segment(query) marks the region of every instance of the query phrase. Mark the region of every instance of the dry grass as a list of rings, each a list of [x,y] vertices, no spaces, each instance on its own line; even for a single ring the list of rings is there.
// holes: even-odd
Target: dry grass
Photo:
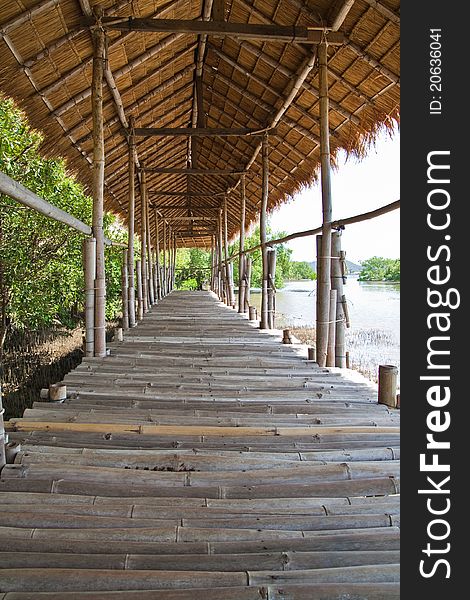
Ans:
[[[377,382],[378,378],[378,367],[382,364],[392,364],[399,367],[399,354],[396,342],[391,332],[375,328],[369,329],[347,330],[346,339],[347,349],[350,353],[350,364],[351,368],[358,371],[372,381]],[[302,343],[315,346],[316,340],[316,333],[313,327],[304,326],[302,327],[292,327],[291,331]]]

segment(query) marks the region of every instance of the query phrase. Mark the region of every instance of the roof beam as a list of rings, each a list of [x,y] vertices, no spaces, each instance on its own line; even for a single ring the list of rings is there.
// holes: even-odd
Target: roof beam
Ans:
[[[368,4],[378,12],[391,21],[396,24],[400,26],[400,16],[376,0],[365,0]]]
[[[252,136],[261,136],[268,132],[273,136],[276,132],[272,130],[263,130],[247,128],[236,128],[232,129],[226,128],[216,128],[196,127],[194,128],[134,128],[134,135],[138,137],[163,136],[190,136],[209,137]]]
[[[290,79],[296,75],[290,71],[271,57],[255,46],[245,41],[240,44],[242,48],[246,49],[258,58]],[[356,124],[360,123],[359,119],[344,108],[338,103],[331,99],[330,100],[330,108],[336,111],[340,115]],[[319,92],[314,86],[305,80],[302,83],[302,87],[312,94],[315,98],[319,99]]]
[[[153,168],[145,167],[145,171],[147,172],[165,174],[180,174],[193,176],[202,175],[202,176],[209,175],[232,175],[234,176],[243,174],[246,171],[242,170],[212,169],[201,169],[173,168],[155,167]]]
[[[338,0],[333,6],[329,16],[329,22],[331,22],[331,29],[336,32],[341,26],[346,18],[353,5],[356,0]]]
[[[315,28],[303,26],[289,26],[226,22],[161,19],[109,17],[102,18],[102,24],[106,29],[123,31],[160,32],[174,32],[201,35],[213,35],[219,37],[236,37],[242,39],[254,39],[266,41],[276,41],[286,43],[299,42],[316,45],[322,42],[325,32],[325,28]],[[328,43],[332,45],[342,45],[345,39],[342,33],[334,32],[326,32]],[[83,25],[89,27],[95,24],[94,19],[84,18]]]
[[[14,17],[0,26],[0,33],[5,33],[10,29],[21,25],[29,20],[34,16],[45,10],[46,10],[55,5],[59,4],[59,0],[43,0],[39,2],[39,3],[27,10]]]
[[[168,221],[205,221],[212,222],[218,220],[214,217],[198,216],[167,216],[164,218]],[[186,210],[186,207],[183,208]]]
[[[223,191],[219,192],[195,192],[189,193],[185,192],[173,191],[166,190],[162,191],[153,190],[149,190],[149,195],[158,196],[186,197],[200,197],[209,198],[215,196],[223,196],[226,192]]]
[[[40,93],[46,95],[60,87],[70,78],[83,72],[86,68],[92,64],[92,56],[89,56],[74,67],[65,73],[61,74],[59,78],[40,90]],[[108,48],[108,51],[123,44],[123,42],[131,36],[134,32],[128,32],[118,37],[112,41]],[[157,17],[164,14],[174,7],[178,2],[172,1],[168,3],[150,16]],[[146,58],[149,58],[160,50],[154,46],[145,52]],[[93,24],[95,24],[97,20],[88,17]],[[108,9],[105,13],[106,15],[111,11]],[[122,7],[120,6],[115,8],[115,10]],[[188,0],[180,0],[185,2]],[[136,57],[135,61],[140,57]],[[149,55],[148,53],[153,53]]]
[[[187,211],[187,207],[183,205],[161,205],[152,203],[152,207],[160,211],[165,210],[182,210]],[[201,206],[195,206],[190,209],[194,211],[205,210],[219,210],[220,206],[218,205],[212,206],[206,205]]]

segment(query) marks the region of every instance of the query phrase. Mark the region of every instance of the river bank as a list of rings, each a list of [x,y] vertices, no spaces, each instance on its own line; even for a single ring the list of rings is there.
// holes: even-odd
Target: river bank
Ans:
[[[347,349],[350,353],[351,366],[373,381],[377,381],[378,364],[393,364],[400,368],[400,284],[387,282],[360,282],[355,276],[349,276],[345,288],[351,320],[351,328],[346,330],[346,339]],[[306,281],[290,281],[282,288],[276,291],[276,327],[280,328],[289,327],[303,343],[312,344],[315,339],[316,297],[316,281],[304,280]],[[252,304],[260,308],[261,294],[252,290]]]

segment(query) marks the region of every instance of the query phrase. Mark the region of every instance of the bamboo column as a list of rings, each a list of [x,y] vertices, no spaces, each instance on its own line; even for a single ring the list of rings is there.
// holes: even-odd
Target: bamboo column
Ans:
[[[135,291],[134,260],[135,205],[135,175],[134,152],[134,147],[135,141],[133,131],[133,118],[130,118],[130,125],[128,162],[129,179],[128,180],[128,271],[128,300],[129,328],[136,326],[136,306]]]
[[[327,355],[326,366],[333,367],[335,366],[336,326],[336,317],[337,295],[337,290],[330,288],[329,322],[328,333],[328,340]]]
[[[223,236],[222,231],[223,209],[221,208],[219,209],[218,230],[218,252],[219,256],[218,265],[219,279],[220,283],[219,290],[219,297],[221,301],[225,301],[226,294],[225,283],[225,279],[223,257]]]
[[[171,292],[171,261],[172,259],[171,254],[172,254],[171,250],[172,242],[171,244],[172,236],[172,231],[170,226],[168,226],[167,237],[167,264],[166,283],[167,295]]]
[[[251,281],[252,261],[251,257],[245,255],[245,271],[244,275],[245,279],[244,310],[245,313],[249,311],[250,304],[251,300]]]
[[[239,281],[238,304],[238,312],[242,313],[246,312],[245,307],[245,291],[246,287],[245,274],[245,260],[246,258],[244,254],[245,230],[246,201],[245,182],[245,175],[242,173],[240,180],[240,223],[239,246]]]
[[[147,252],[147,261],[148,265],[147,269],[148,273],[148,285],[149,305],[152,306],[155,302],[154,273],[152,259],[152,249],[150,228],[149,205],[148,192],[147,188],[145,171],[143,169],[142,174],[142,181],[143,191],[143,200],[145,204],[146,230]]]
[[[331,282],[332,288],[336,290],[337,294],[336,315],[335,340],[335,367],[346,368],[345,339],[345,320],[342,300],[343,296],[343,277],[340,259],[341,253],[341,232],[332,232],[332,245]]]
[[[142,268],[142,264],[141,260],[137,260],[136,263],[137,290],[137,319],[142,320],[144,315],[143,292],[143,287],[142,283],[143,277]]]
[[[6,463],[5,442],[6,444],[4,425],[4,419],[3,417],[4,411],[2,399],[2,395],[1,380],[0,381],[0,472]]]
[[[148,296],[148,284],[147,261],[147,229],[146,206],[146,186],[145,171],[142,171],[141,176],[141,185],[140,189],[141,203],[141,226],[140,230],[141,252],[142,289],[143,312],[147,313],[149,309]]]
[[[230,264],[228,260],[228,221],[227,200],[227,196],[224,194],[223,209],[224,245],[225,275],[226,283],[226,304],[229,306],[234,306],[233,291],[231,280],[231,275]]]
[[[320,311],[319,300],[319,283],[321,279],[321,269],[322,265],[321,261],[322,251],[322,234],[316,236],[315,240],[316,242],[316,283],[317,281],[316,290],[316,321],[318,324],[318,316]],[[318,333],[316,331],[315,352],[317,350]]]
[[[128,250],[123,248],[121,269],[122,277],[121,293],[122,295],[122,330],[129,330],[129,318],[128,295]]]
[[[268,262],[266,240],[267,242],[267,206],[268,196],[269,174],[268,139],[267,133],[265,134],[262,141],[262,197],[260,215],[260,237],[262,256],[262,289],[261,310],[260,329],[269,329],[268,314]]]
[[[87,238],[83,240],[83,255],[84,277],[85,299],[85,356],[90,357],[94,356],[94,335],[95,301],[95,291],[96,265],[96,242],[95,238]]]
[[[219,259],[219,252],[218,235],[214,235],[214,263],[213,267],[214,271],[214,290],[217,294],[220,299],[220,282]]]
[[[96,240],[96,265],[95,290],[94,347],[95,356],[100,357],[106,356],[106,332],[105,328],[106,292],[104,244],[103,218],[104,214],[104,168],[105,164],[104,145],[103,112],[103,81],[105,62],[105,33],[99,21],[93,31],[93,47],[92,96],[93,148],[93,210],[92,223],[93,235]]]
[[[272,248],[269,248],[268,253],[268,320],[268,324],[270,329],[274,329],[275,323],[275,281],[276,259],[276,250]]]
[[[322,367],[326,365],[328,343],[329,313],[330,302],[331,272],[331,232],[332,210],[331,183],[329,130],[329,114],[327,56],[327,42],[318,45],[320,88],[320,143],[321,165],[322,213],[322,240],[321,255],[319,259],[320,271],[317,280],[317,302],[318,310],[317,314],[316,331],[317,340],[316,344],[318,365]]]
[[[155,242],[156,264],[156,277],[157,285],[156,292],[157,298],[159,301],[162,297],[162,283],[161,279],[160,256],[160,252],[159,229],[159,221],[157,209],[154,210],[155,234]]]
[[[177,241],[176,232],[173,236],[173,254],[172,275],[172,290],[174,289],[175,285],[176,266],[177,250]]]
[[[211,264],[210,271],[210,290],[214,292],[214,236],[211,236],[211,241],[210,262],[210,266]]]
[[[167,224],[165,218],[163,221],[163,263],[162,281],[163,279],[163,296],[167,296],[167,277],[166,254],[167,232]]]

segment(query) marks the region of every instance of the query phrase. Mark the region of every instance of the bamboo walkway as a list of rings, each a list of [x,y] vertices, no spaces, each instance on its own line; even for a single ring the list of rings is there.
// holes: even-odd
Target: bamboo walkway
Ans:
[[[71,397],[61,404],[37,403],[20,418],[10,421],[10,439],[22,442],[15,462],[3,468],[0,485],[0,600],[66,599],[268,600],[398,599],[398,412],[376,404],[376,395],[368,385],[352,381],[335,369],[323,369],[299,356],[294,347],[279,343],[281,337],[256,329],[243,317],[219,303],[211,292],[174,292],[151,310],[137,327],[126,334],[124,342],[111,343],[111,357],[87,359],[64,379]]]

